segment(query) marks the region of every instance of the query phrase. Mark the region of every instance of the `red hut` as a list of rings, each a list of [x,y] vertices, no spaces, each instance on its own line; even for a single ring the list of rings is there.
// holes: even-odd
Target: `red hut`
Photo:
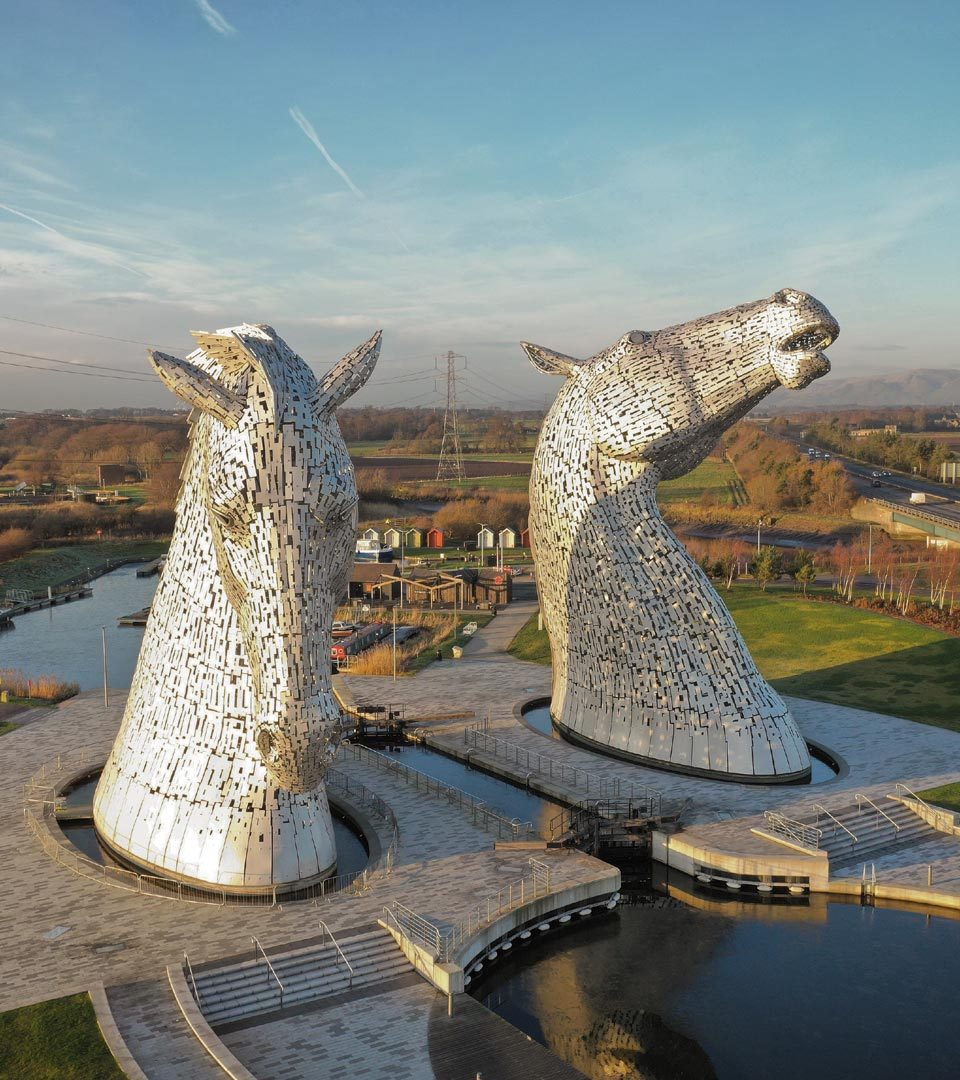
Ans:
[[[529,527],[528,527],[521,530],[520,535],[520,546],[523,548],[530,549],[530,534]]]
[[[426,541],[427,548],[438,549],[445,547],[445,535],[442,529],[432,528],[427,532]]]

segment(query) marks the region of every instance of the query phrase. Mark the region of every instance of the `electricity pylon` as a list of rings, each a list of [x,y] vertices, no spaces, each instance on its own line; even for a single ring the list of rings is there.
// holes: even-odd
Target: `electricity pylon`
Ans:
[[[464,470],[458,423],[456,388],[456,360],[460,358],[451,350],[446,354],[447,370],[447,396],[443,427],[443,433],[436,480],[464,480]]]

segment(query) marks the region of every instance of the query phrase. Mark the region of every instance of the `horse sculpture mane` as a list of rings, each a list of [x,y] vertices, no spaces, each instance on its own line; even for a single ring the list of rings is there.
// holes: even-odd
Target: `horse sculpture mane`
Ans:
[[[333,613],[347,582],[357,518],[357,495],[352,466],[333,411],[368,379],[379,354],[379,332],[317,380],[308,366],[267,325],[244,325],[195,336],[200,347],[184,361],[155,351],[150,356],[164,384],[194,408],[171,548],[151,611],[120,731],[96,791],[93,814],[99,836],[122,860],[166,876],[246,893],[297,887],[330,874],[337,859],[323,776],[337,749],[341,715],[332,693],[329,658]]]
[[[525,343],[529,357],[541,371],[567,378],[544,423],[534,457],[530,486],[530,525],[543,617],[550,637],[553,663],[552,717],[567,735],[605,752],[681,771],[750,782],[797,781],[810,776],[809,752],[784,703],[760,675],[727,610],[706,577],[662,519],[655,497],[658,481],[686,473],[704,458],[724,431],[779,385],[798,389],[830,370],[823,351],[838,335],[838,324],[818,300],[794,290],[783,290],[772,297],[656,332],[633,331],[586,362]]]

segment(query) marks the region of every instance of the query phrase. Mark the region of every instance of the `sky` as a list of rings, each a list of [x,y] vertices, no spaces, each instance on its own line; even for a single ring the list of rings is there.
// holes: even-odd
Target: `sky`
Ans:
[[[442,399],[435,358],[450,349],[460,354],[460,398],[463,405],[544,405],[560,382],[535,372],[517,344],[523,340],[588,357],[632,329],[655,329],[795,287],[818,296],[841,322],[841,338],[829,352],[838,377],[920,367],[960,367],[955,326],[960,265],[959,6],[954,2],[783,2],[488,0],[484,3],[254,0],[6,0],[0,62],[0,407],[25,409],[177,404],[150,372],[145,343],[186,356],[193,330],[267,321],[320,373],[378,328],[385,331],[380,365],[354,404],[432,405]]]

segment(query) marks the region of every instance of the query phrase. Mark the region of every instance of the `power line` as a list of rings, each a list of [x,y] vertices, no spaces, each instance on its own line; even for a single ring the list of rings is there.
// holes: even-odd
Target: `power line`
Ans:
[[[39,327],[112,341],[142,345],[155,348],[177,348],[174,346],[160,346],[155,343],[110,336],[88,331],[28,320],[7,315],[0,314],[0,319],[17,323]]]
[[[29,354],[0,348],[0,354],[14,356],[21,358],[41,360],[73,367],[88,367],[103,371],[114,371],[139,376],[143,376],[149,373],[134,369],[129,369],[78,361],[67,360],[36,354]]]
[[[119,381],[132,381],[142,383],[148,383],[154,380],[135,378],[129,378],[122,375],[100,374],[93,372],[73,370],[65,370],[39,367],[35,365],[22,364],[11,361],[0,360],[0,365],[20,368],[35,372],[78,375],[106,379],[113,379]]]

